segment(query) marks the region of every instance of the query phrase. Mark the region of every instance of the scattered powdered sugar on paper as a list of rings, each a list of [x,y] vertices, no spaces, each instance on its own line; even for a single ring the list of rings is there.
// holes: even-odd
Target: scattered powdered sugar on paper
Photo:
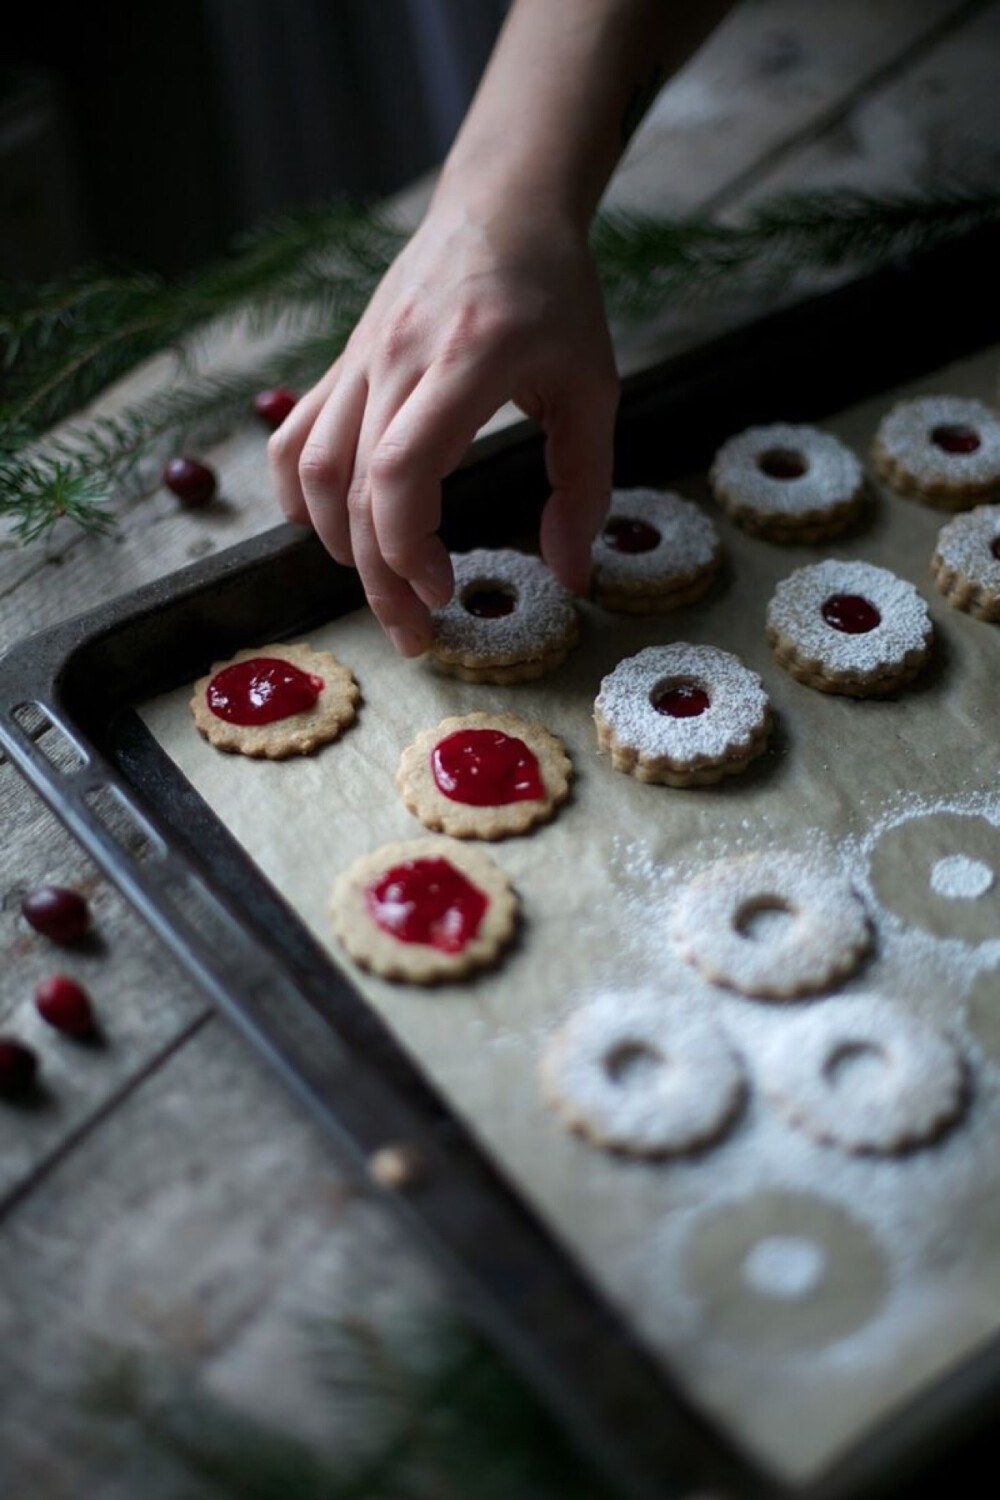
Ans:
[[[886,569],[858,560],[848,562],[831,559],[798,569],[778,584],[767,610],[768,628],[788,637],[801,655],[842,671],[871,672],[901,664],[909,654],[923,649],[933,630],[927,606],[913,585]],[[867,632],[853,634],[834,628],[823,618],[822,605],[835,595],[859,596],[875,606],[881,617],[880,623]]]
[[[788,1235],[773,1235],[760,1240],[754,1245],[742,1264],[742,1278],[756,1291],[765,1296],[783,1300],[802,1298],[815,1291],[821,1283],[828,1256],[821,1244],[801,1237]]]
[[[652,594],[663,592],[709,567],[719,551],[719,540],[711,520],[693,503],[674,493],[642,488],[613,491],[608,519],[623,518],[645,522],[661,534],[658,543],[647,551],[632,553],[620,550],[609,544],[602,530],[594,540],[592,552],[597,584],[607,589],[623,585],[641,584]]]
[[[763,516],[785,517],[835,508],[851,500],[863,482],[863,469],[857,457],[841,440],[812,426],[782,423],[750,428],[726,441],[717,452],[711,472],[713,486],[739,504],[752,508]],[[779,478],[768,475],[760,465],[760,459],[773,449],[801,455],[807,466],[801,477]]]
[[[565,643],[576,630],[576,614],[572,593],[557,580],[541,559],[512,549],[477,549],[468,553],[452,555],[456,591],[447,606],[432,613],[435,643],[452,652],[464,652],[487,663],[499,657],[529,661]],[[509,614],[491,618],[478,617],[464,607],[463,597],[475,586],[507,588],[515,597],[515,607]]]
[[[602,682],[595,705],[620,743],[648,757],[697,762],[703,758],[714,761],[750,744],[762,728],[769,703],[761,679],[733,654],[711,646],[679,643],[667,646],[651,646],[620,662]],[[677,682],[691,682],[704,690],[711,705],[698,716],[677,719],[657,711],[651,700],[655,690]]]
[[[981,484],[1000,479],[1000,418],[984,403],[973,398],[941,395],[923,397],[900,403],[889,412],[880,425],[876,438],[876,444],[918,479],[928,481],[941,480],[964,481]],[[949,452],[932,440],[935,429],[947,426],[973,429],[979,437],[979,446],[972,452]]]
[[[967,900],[976,899],[986,894],[993,886],[995,877],[992,869],[982,861],[962,855],[951,855],[938,860],[931,871],[930,884],[936,893],[952,900]]]

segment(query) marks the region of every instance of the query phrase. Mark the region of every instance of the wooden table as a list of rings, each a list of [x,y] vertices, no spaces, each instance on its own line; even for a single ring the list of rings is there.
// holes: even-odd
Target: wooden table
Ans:
[[[267,1419],[328,1443],[337,1437],[338,1416],[311,1377],[298,1323],[304,1311],[349,1309],[378,1321],[386,1308],[436,1302],[446,1294],[374,1200],[346,1182],[313,1128],[7,766],[1,766],[0,795],[4,825],[0,1028],[37,1043],[44,1069],[45,1095],[36,1109],[0,1108],[0,1495],[63,1498],[177,1494],[168,1476],[151,1467],[140,1432],[118,1429],[113,1440],[81,1412],[76,1396],[95,1347],[121,1345],[188,1360],[208,1387]],[[974,0],[848,0],[818,7],[807,0],[762,0],[744,5],[658,100],[610,190],[612,202],[650,209],[726,211],[782,188],[847,184],[874,189],[918,187],[950,178],[1000,180],[1000,120],[994,105],[1000,5]],[[45,548],[0,544],[0,646],[274,524],[262,434],[247,431],[215,450],[225,497],[205,513],[183,513],[162,489],[128,510],[111,540],[94,541],[66,527]],[[57,952],[18,916],[22,894],[44,881],[77,886],[91,900],[98,936],[83,952]],[[56,969],[75,974],[89,987],[107,1033],[104,1047],[83,1048],[44,1030],[30,999],[37,980]],[[764,310],[714,301],[711,309],[677,310],[650,328],[620,332],[621,361],[630,367],[672,353]],[[110,392],[101,409],[133,399],[164,371],[156,362]],[[427,196],[425,183],[400,200],[399,213],[412,220]]]

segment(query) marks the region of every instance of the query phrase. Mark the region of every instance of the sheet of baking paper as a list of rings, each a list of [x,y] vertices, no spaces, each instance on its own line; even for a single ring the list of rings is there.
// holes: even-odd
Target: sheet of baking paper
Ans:
[[[321,940],[330,943],[327,902],[336,874],[361,853],[423,831],[398,799],[393,780],[401,748],[443,716],[491,706],[516,709],[562,735],[578,770],[574,798],[550,826],[493,848],[524,900],[521,942],[496,973],[470,984],[424,992],[350,972],[364,994],[541,1213],[702,1407],[761,1461],[790,1480],[814,1476],[890,1411],[1000,1330],[1000,844],[998,658],[1000,629],[954,612],[931,588],[927,566],[943,515],[881,493],[865,526],[825,549],[782,547],[746,538],[717,516],[730,559],[723,580],[704,603],[664,619],[629,620],[586,608],[582,644],[562,670],[537,684],[497,690],[458,683],[395,657],[366,613],[344,617],[310,637],[354,668],[365,695],[358,725],[312,759],[271,764],[216,753],[195,732],[182,691],[141,707],[158,741]],[[953,1028],[968,1056],[972,1098],[964,1121],[937,1145],[896,1159],[853,1158],[786,1125],[761,1092],[756,1060],[761,1039],[786,1021],[782,1009],[704,985],[670,948],[665,921],[679,881],[721,855],[780,846],[848,870],[868,900],[877,930],[877,954],[847,990],[873,990]],[[571,1136],[538,1097],[539,1050],[570,1010],[604,988],[649,984],[717,1015],[747,1059],[752,1095],[743,1117],[722,1143],[693,1160],[650,1165],[613,1158]],[[741,779],[699,791],[646,786],[616,772],[597,754],[590,710],[600,679],[620,658],[653,641],[707,641],[738,652],[766,681],[777,715],[773,749]],[[919,681],[892,701],[860,702],[822,695],[792,681],[771,659],[762,628],[766,603],[778,578],[825,553],[879,562],[913,580],[929,599],[938,635],[933,662]],[[998,360],[992,353],[949,369],[912,389],[992,396]],[[996,877],[984,895],[941,895],[931,885],[937,860],[960,855]],[[891,395],[827,422],[864,453]],[[670,474],[670,431],[663,431],[663,479],[710,505],[704,480]]]

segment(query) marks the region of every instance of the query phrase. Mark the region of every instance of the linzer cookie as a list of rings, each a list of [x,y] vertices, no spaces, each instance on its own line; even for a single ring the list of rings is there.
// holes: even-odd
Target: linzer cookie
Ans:
[[[716,454],[709,476],[716,498],[733,520],[748,532],[778,543],[816,542],[836,535],[852,523],[864,504],[865,490],[863,467],[853,452],[839,439],[812,426],[782,423],[752,427],[726,441]]]
[[[846,978],[857,969],[871,946],[871,932],[864,905],[848,883],[837,875],[815,869],[800,857],[785,853],[764,853],[719,861],[692,879],[679,896],[670,921],[670,934],[682,956],[709,979],[754,997],[783,1000],[814,993]]]
[[[568,796],[572,765],[560,741],[540,725],[503,711],[494,713],[479,712],[443,720],[436,728],[422,732],[403,752],[395,780],[407,807],[429,828],[455,837],[493,840],[524,833],[549,819]]]
[[[830,1001],[788,1021],[781,1032],[764,1041],[760,1060],[765,1090],[789,1121],[821,1141],[837,1145],[850,1152],[892,1154],[931,1143],[961,1115],[966,1101],[966,1077],[962,1058],[952,1040],[932,1024],[872,993]]]
[[[653,992],[606,993],[575,1012],[551,1042],[543,1058],[541,1072],[543,1094],[567,1125],[594,1145],[638,1157],[661,1157],[693,1152],[720,1138],[739,1114],[747,1092],[743,1064],[721,1028],[704,1014],[667,1005]]]
[[[777,662],[798,680],[823,692],[860,697],[879,696],[893,691],[915,677],[928,657],[933,631],[926,604],[913,586],[887,570],[862,561],[843,562],[830,559],[797,570],[778,584],[767,610],[767,634]]]
[[[987,621],[1000,621],[1000,505],[983,505],[951,520],[942,527],[931,563],[931,570],[935,586],[952,606]]]
[[[471,682],[502,685],[535,680],[561,664],[579,637],[579,621],[571,591],[561,585],[541,559],[509,549],[481,549],[452,557],[455,580],[454,594],[448,605],[432,614],[433,632],[430,655],[441,671]]]
[[[678,787],[708,784],[741,772],[765,749],[770,726],[769,700],[759,677],[730,653],[711,646],[678,643],[647,648],[619,663],[601,684],[594,711],[599,748],[610,753],[614,768],[643,781]]]
[[[330,653],[313,651],[307,644],[280,644],[240,651],[228,661],[214,664],[209,674],[196,683],[190,705],[197,729],[218,749],[255,758],[281,759],[311,753],[337,737],[354,720],[360,691],[352,673]]]
[[[339,877],[332,896],[331,913],[334,932],[349,955],[361,966],[388,979],[427,984],[461,978],[476,970],[493,965],[514,936],[518,901],[506,875],[485,852],[438,836],[387,845],[361,858]]]
[[[720,543],[712,522],[692,503],[673,493],[640,488],[613,491],[609,514],[592,547],[594,600],[608,610],[625,613],[664,613],[694,602],[707,592],[716,576],[720,555]]]
[[[951,511],[966,510],[981,501],[1000,497],[1000,416],[979,400],[946,395],[924,397],[899,403],[883,419],[877,431],[871,459],[877,472],[897,491],[932,506]]]

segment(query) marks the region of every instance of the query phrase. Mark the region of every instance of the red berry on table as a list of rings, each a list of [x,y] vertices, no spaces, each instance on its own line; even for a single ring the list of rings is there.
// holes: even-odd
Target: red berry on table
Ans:
[[[93,1034],[95,1027],[93,1010],[87,993],[80,984],[69,976],[55,974],[40,982],[35,991],[35,1001],[37,1009],[42,1018],[56,1029],[74,1037],[85,1037]]]
[[[260,391],[254,398],[253,405],[256,413],[271,429],[277,429],[285,420],[299,399],[296,393],[287,388],[280,387]]]
[[[80,941],[89,927],[89,909],[83,897],[76,890],[53,886],[43,886],[28,894],[21,903],[21,912],[25,919],[36,931],[58,943],[70,944]]]
[[[13,1037],[0,1036],[0,1097],[13,1098],[28,1094],[34,1086],[38,1069],[37,1058],[34,1051]]]
[[[189,455],[172,458],[167,464],[162,475],[164,485],[173,492],[184,505],[191,508],[201,508],[211,501],[217,491],[217,479],[212,469]]]

